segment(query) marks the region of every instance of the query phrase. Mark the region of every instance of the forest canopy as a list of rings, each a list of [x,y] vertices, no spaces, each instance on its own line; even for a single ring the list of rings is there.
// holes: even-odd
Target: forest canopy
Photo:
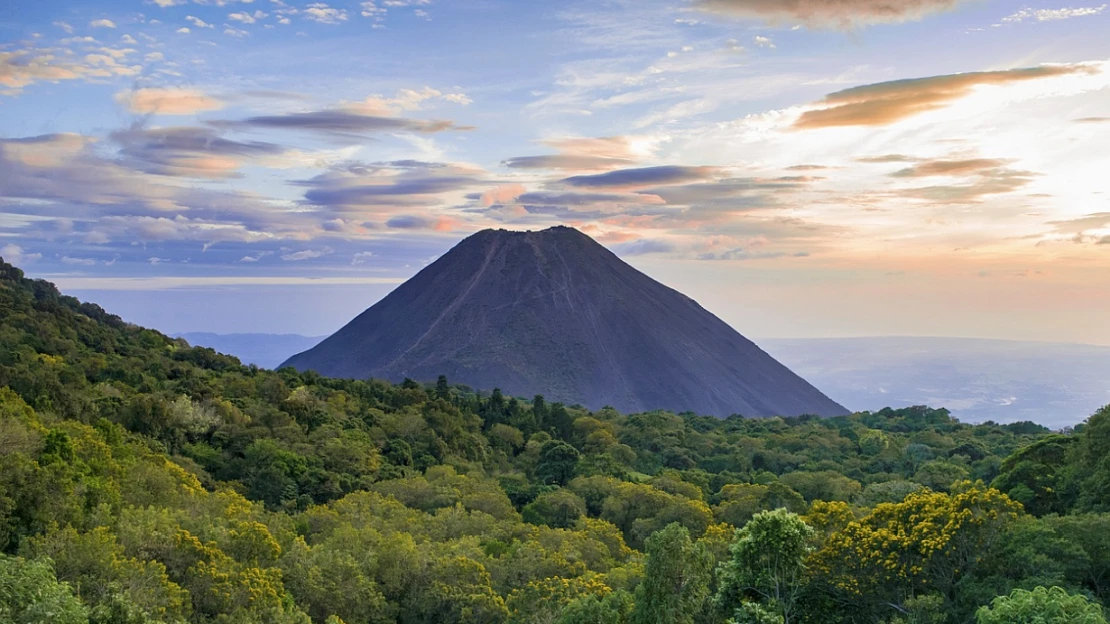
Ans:
[[[451,385],[446,377],[425,382],[331,379],[287,369],[272,372],[121,320],[0,262],[0,621],[19,623],[415,623],[880,622],[1102,621],[1110,593],[1110,407],[1071,430],[1054,432],[1033,423],[961,424],[940,408],[887,409],[834,418],[713,418],[664,412],[620,414]]]

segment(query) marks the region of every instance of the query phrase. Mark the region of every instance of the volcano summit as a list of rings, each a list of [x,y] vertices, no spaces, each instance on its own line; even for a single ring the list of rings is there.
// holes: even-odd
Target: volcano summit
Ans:
[[[486,390],[497,387],[516,397],[542,394],[549,400],[596,408],[608,405],[627,413],[663,409],[724,417],[733,414],[755,417],[812,414],[827,416],[846,414],[844,409],[688,297],[639,272],[585,234],[566,226],[536,232],[482,231],[472,235],[312,349],[293,356],[282,365],[333,377],[434,380],[442,373],[451,381]]]

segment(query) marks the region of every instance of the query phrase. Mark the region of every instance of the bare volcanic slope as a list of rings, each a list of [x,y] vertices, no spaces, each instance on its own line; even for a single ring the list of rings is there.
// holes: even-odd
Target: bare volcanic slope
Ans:
[[[641,273],[589,237],[572,228],[557,227],[537,232],[481,231],[469,237],[314,348],[294,356],[282,364],[332,377],[433,380],[442,374],[452,381],[483,389],[499,388],[518,397],[543,394],[549,400],[580,404],[595,409],[608,405],[626,413],[662,409],[718,416],[840,415],[848,412],[691,299]]]

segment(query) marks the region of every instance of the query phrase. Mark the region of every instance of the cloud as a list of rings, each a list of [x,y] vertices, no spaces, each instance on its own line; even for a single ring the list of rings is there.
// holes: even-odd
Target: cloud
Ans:
[[[980,174],[1003,167],[1013,161],[999,159],[981,159],[947,160],[939,160],[927,161],[898,171],[890,175],[897,177],[952,176],[960,176]]]
[[[52,277],[51,281],[64,291],[80,290],[143,291],[220,286],[286,286],[293,285],[314,286],[337,285],[396,285],[403,282],[403,278],[387,277],[341,277],[257,276],[213,276],[106,277],[76,277],[62,276]]]
[[[542,140],[541,143],[557,150],[560,154],[514,157],[501,162],[502,166],[515,169],[544,169],[582,171],[601,171],[634,165],[640,157],[634,151],[631,138],[622,136],[591,138],[577,137]]]
[[[53,25],[61,29],[68,34],[73,34],[74,30],[73,26],[63,21],[54,21]]]
[[[389,214],[395,210],[429,206],[442,203],[440,195],[463,192],[477,185],[487,184],[479,171],[463,167],[436,163],[402,161],[398,162],[365,164],[356,162],[333,166],[329,170],[310,179],[293,183],[309,188],[304,195],[304,202],[310,205],[329,208],[341,214]]]
[[[315,250],[309,249],[296,252],[286,253],[281,256],[282,260],[289,261],[300,261],[317,258],[332,253],[331,248],[325,248],[321,250]]]
[[[940,159],[928,160],[889,156],[866,160],[869,162],[914,162],[917,163],[889,174],[893,178],[910,178],[951,177],[972,178],[969,183],[950,185],[937,185],[897,190],[899,196],[926,200],[942,204],[949,203],[954,204],[975,203],[987,196],[1007,193],[1018,190],[1032,182],[1037,173],[1007,168],[1015,161],[1004,159],[977,158],[969,159]]]
[[[954,9],[962,0],[696,0],[698,8],[714,13],[746,19],[757,19],[773,24],[801,24],[811,28],[826,28],[849,29],[884,23],[897,23],[919,20],[929,15]]]
[[[877,156],[855,158],[856,162],[867,163],[893,163],[914,162],[918,162],[920,159],[901,154],[888,154]]]
[[[155,169],[154,165],[140,161],[137,155],[103,154],[103,150],[88,149],[96,140],[81,135],[58,134],[0,140],[0,200],[15,200],[5,206],[3,212],[26,212],[41,217],[72,219],[76,226],[71,237],[92,244],[105,244],[115,240],[126,241],[153,240],[246,241],[304,237],[315,221],[306,213],[278,210],[259,195],[233,190],[216,190],[202,186],[168,183],[165,175],[152,175],[143,169]],[[143,146],[148,137],[128,137],[133,146]],[[155,150],[143,155],[155,159],[161,153]],[[225,151],[229,146],[216,141]]]
[[[601,174],[575,176],[563,179],[562,183],[573,187],[590,188],[641,188],[663,184],[678,184],[698,180],[704,180],[712,177],[718,173],[718,168],[699,166],[680,166],[671,165],[640,168],[623,169]]]
[[[998,85],[1075,74],[1096,72],[1090,65],[1046,65],[1037,67],[997,71],[977,72],[892,81],[851,88],[830,94],[818,104],[822,107],[804,111],[794,124],[797,129],[811,129],[842,126],[873,126],[886,125],[922,113],[939,109],[972,93],[976,87],[984,85]]]
[[[431,217],[412,215],[401,215],[390,218],[386,223],[387,227],[397,229],[412,229],[442,231],[451,231],[457,223],[453,220],[445,217]]]
[[[467,188],[476,181],[467,177],[427,177],[405,176],[378,183],[358,184],[347,178],[340,180],[334,177],[326,177],[320,176],[306,183],[315,187],[304,194],[305,200],[312,204],[331,206],[374,206],[417,205],[424,202],[419,196],[433,195]]]
[[[206,21],[194,16],[190,15],[184,18],[195,26],[199,28],[214,28],[213,24],[205,22]]]
[[[1002,19],[1001,23],[1020,23],[1028,21],[1044,22],[1099,15],[1109,6],[1104,4],[1096,7],[1085,7],[1050,9],[1038,9],[1024,8]]]
[[[365,262],[375,254],[369,251],[365,251],[363,252],[357,252],[352,256],[351,265],[361,265],[367,263]]]
[[[372,95],[362,101],[351,103],[344,103],[341,108],[347,111],[364,115],[387,116],[394,116],[403,112],[417,110],[422,108],[423,103],[432,100],[440,100],[466,106],[473,102],[466,94],[460,92],[452,93],[444,93],[429,86],[419,90],[402,89],[392,98],[388,98],[378,95]]]
[[[672,252],[676,249],[675,245],[666,241],[655,239],[643,239],[634,241],[612,245],[611,250],[618,255],[623,256],[630,256]]]
[[[664,203],[657,196],[644,194],[594,193],[554,192],[540,191],[525,193],[516,198],[515,203],[534,206],[594,206],[600,204],[615,204],[619,205],[628,204],[660,204]]]
[[[133,76],[139,74],[142,69],[141,65],[125,65],[112,55],[106,54],[87,54],[83,56],[71,55],[68,50],[47,48],[29,48],[24,50],[0,51],[0,87],[7,87],[6,95],[17,94],[25,87],[38,82],[59,82],[65,80],[80,80],[91,81],[118,76]],[[0,90],[0,94],[4,94],[5,90]]]
[[[92,28],[116,28],[116,24],[112,21],[108,19],[98,19],[90,22],[89,25]]]
[[[347,10],[333,8],[324,3],[314,3],[307,6],[303,11],[306,18],[312,21],[319,23],[333,25],[348,20]]]
[[[1049,221],[1048,224],[1054,226],[1057,231],[1069,234],[1080,234],[1089,230],[1093,230],[1110,229],[1110,212],[1101,212],[1089,214],[1079,218],[1066,220]]]
[[[126,240],[148,242],[175,241],[185,240],[203,242],[209,245],[222,242],[257,242],[271,240],[278,238],[270,233],[253,230],[243,224],[231,222],[227,215],[221,220],[190,218],[180,215],[168,217],[141,215],[115,215],[103,217],[97,220],[95,232],[105,235],[108,240]]]
[[[518,169],[548,169],[571,170],[607,170],[626,166],[633,164],[631,160],[585,155],[543,155],[539,156],[530,156],[514,157],[504,161],[500,164],[509,168]]]
[[[696,205],[704,208],[713,207],[725,207],[733,211],[742,211],[774,205],[769,195],[802,188],[811,180],[807,178],[789,177],[774,179],[740,178],[728,178],[716,181],[645,189],[642,192],[659,197],[669,205]]]
[[[701,260],[716,260],[731,261],[761,259],[772,259],[784,257],[788,255],[785,251],[764,251],[752,250],[744,248],[734,248],[723,251],[702,253],[697,258]],[[808,254],[803,253],[794,255],[797,257],[803,257]]]
[[[520,184],[510,184],[496,187],[485,192],[480,197],[481,203],[485,206],[489,206],[513,202],[516,198],[522,195],[526,192],[526,188]]]
[[[1110,117],[1086,117],[1074,120],[1078,123],[1105,123],[1110,122]]]
[[[209,128],[187,127],[172,127],[152,129],[131,129],[112,132],[109,137],[121,147],[120,153],[128,164],[140,170],[161,175],[194,177],[199,178],[224,178],[234,176],[244,160],[278,155],[286,150],[281,146],[263,142],[239,142],[225,139]]]
[[[11,264],[16,265],[24,264],[32,262],[41,258],[43,254],[37,253],[30,253],[25,250],[21,246],[13,244],[7,244],[0,248],[0,256],[6,261]]]
[[[144,88],[135,90],[121,92],[116,95],[116,101],[127,108],[129,112],[137,114],[185,115],[217,110],[225,107],[223,102],[196,89],[190,88]]]
[[[242,128],[251,127],[311,131],[335,136],[358,135],[380,132],[400,132],[433,133],[448,131],[470,130],[472,128],[456,125],[453,121],[443,120],[421,120],[409,118],[368,115],[340,109],[331,109],[308,112],[252,117],[242,120],[209,122],[215,126]]]
[[[246,24],[253,24],[260,18],[265,15],[260,11],[258,11],[253,15],[245,11],[243,12],[237,12],[228,14],[228,19]]]
[[[754,44],[759,47],[763,47],[773,49],[777,48],[775,44],[770,38],[763,36],[755,36],[753,40]]]
[[[97,264],[97,260],[92,258],[84,258],[67,256],[63,256],[59,260],[65,264],[75,265],[92,266]]]
[[[1020,189],[1033,181],[1034,173],[1003,168],[987,169],[976,172],[976,177],[971,183],[956,185],[940,185],[907,189],[902,190],[898,194],[904,197],[919,199],[941,204],[965,204],[978,202],[988,196],[1009,193]],[[930,175],[950,175],[948,174],[926,174]]]
[[[609,137],[573,137],[549,139],[539,141],[544,145],[554,148],[562,154],[626,160],[635,160],[639,155],[635,149],[633,138],[625,136],[611,136]]]

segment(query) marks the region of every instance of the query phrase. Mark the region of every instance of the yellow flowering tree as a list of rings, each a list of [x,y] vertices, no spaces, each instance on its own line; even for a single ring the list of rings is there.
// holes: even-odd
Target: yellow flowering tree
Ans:
[[[811,557],[810,567],[829,589],[859,608],[898,607],[906,598],[923,593],[937,593],[950,597],[956,582],[971,571],[1008,526],[1021,512],[1021,506],[997,490],[986,488],[980,483],[963,482],[954,487],[952,493],[939,493],[926,490],[909,495],[900,503],[879,504],[862,520],[849,522],[845,527],[829,536],[823,547]]]

